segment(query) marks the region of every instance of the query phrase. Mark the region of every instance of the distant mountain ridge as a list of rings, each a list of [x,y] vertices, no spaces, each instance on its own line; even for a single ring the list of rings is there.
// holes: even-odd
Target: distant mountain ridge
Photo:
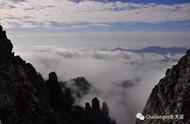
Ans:
[[[158,46],[150,46],[152,47],[148,47],[140,49],[130,49],[118,47],[118,48],[111,49],[110,51],[123,51],[123,52],[127,51],[137,53],[154,53],[163,55],[171,53],[169,54],[184,54],[187,50],[187,48],[183,47],[172,47],[166,48]]]

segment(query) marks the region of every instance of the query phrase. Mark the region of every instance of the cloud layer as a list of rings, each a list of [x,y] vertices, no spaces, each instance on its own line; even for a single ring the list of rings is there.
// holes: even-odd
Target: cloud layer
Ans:
[[[31,62],[44,77],[47,78],[49,72],[56,71],[60,80],[69,80],[74,77],[83,76],[89,81],[96,90],[96,92],[93,92],[83,97],[78,103],[79,104],[84,105],[84,102],[89,101],[92,97],[97,96],[108,103],[110,107],[110,112],[113,117],[121,124],[130,123],[134,123],[136,113],[141,112],[151,90],[154,86],[158,82],[160,78],[164,76],[166,69],[176,62],[172,60],[178,59],[183,55],[179,54],[175,54],[161,55],[149,53],[150,54],[139,54],[130,52],[112,51],[75,50],[52,47],[45,47],[19,48],[16,49],[16,53],[21,55],[27,62]]]
[[[52,33],[28,33],[8,32],[8,37],[12,40],[16,47],[17,46],[44,46],[48,45],[62,47],[72,49],[72,48],[87,49],[113,49],[117,47],[121,47],[130,49],[146,47],[151,46],[172,47],[183,47],[190,48],[190,32],[172,32],[150,31],[119,31],[117,32],[74,32]]]
[[[190,21],[190,4],[188,3],[183,4],[165,5],[149,3],[149,4],[138,3],[116,2],[107,2],[89,1],[75,2],[68,0],[32,0],[6,1],[0,0],[0,12],[1,16],[0,19],[1,23],[7,27],[23,27],[27,28],[34,27],[52,27],[50,26],[57,27],[65,27],[72,24],[72,25],[76,24],[77,26],[81,24],[93,25],[104,26],[108,26],[113,23],[138,23],[136,22],[145,23],[156,23],[177,22]]]

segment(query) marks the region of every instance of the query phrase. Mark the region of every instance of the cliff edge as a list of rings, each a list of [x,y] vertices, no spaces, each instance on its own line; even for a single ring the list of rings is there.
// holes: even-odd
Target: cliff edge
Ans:
[[[49,75],[49,79],[45,81],[42,77],[40,73],[36,72],[35,68],[29,63],[27,63],[18,56],[15,56],[13,52],[12,53],[13,46],[10,40],[7,38],[6,33],[0,25],[0,119],[3,124],[115,124],[115,121],[109,117],[109,109],[106,103],[103,103],[102,108],[97,97],[92,100],[92,104],[86,102],[86,106],[84,107],[73,105],[74,99],[72,96],[72,91],[67,87],[62,87],[58,80],[55,72],[51,72]],[[87,84],[86,80],[80,77],[80,82],[77,80],[79,83],[85,81],[82,85]]]
[[[144,108],[142,115],[146,118],[145,119],[144,121],[143,118],[137,120],[137,124],[190,124],[190,50],[186,51],[186,55],[181,58],[178,63],[171,68],[172,69],[167,69],[164,79],[163,77],[158,84],[154,87]],[[165,119],[162,117],[165,116]]]

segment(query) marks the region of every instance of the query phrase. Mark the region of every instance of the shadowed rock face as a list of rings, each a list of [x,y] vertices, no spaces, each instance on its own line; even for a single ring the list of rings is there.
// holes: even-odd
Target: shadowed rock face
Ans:
[[[154,87],[145,106],[143,111],[143,115],[174,115],[174,117],[178,114],[183,114],[183,118],[182,116],[180,117],[185,119],[169,120],[156,119],[152,120],[148,119],[143,121],[137,120],[137,124],[190,124],[190,50],[188,50],[185,56],[182,57],[177,64],[172,67],[172,68],[167,70],[166,73],[165,77],[161,79],[159,83]]]
[[[89,93],[93,90],[94,90],[93,86],[83,77],[78,77],[73,79],[72,79],[68,81],[62,82],[61,83],[61,84],[63,88],[65,87],[69,87],[71,89],[72,95],[74,98],[75,96],[75,100],[80,99],[84,96]]]
[[[74,106],[73,103],[74,100],[70,89],[66,87],[61,87],[65,89],[61,89],[60,82],[57,81],[57,77],[55,72],[49,73],[49,79],[45,82],[41,75],[42,74],[37,73],[35,69],[31,64],[27,63],[18,56],[14,56],[12,52],[13,46],[10,41],[6,36],[6,33],[0,25],[0,119],[3,124],[115,124],[115,122],[109,117],[107,105],[104,102],[102,110],[100,107],[97,111],[93,106],[91,107],[90,103],[86,103],[86,107]],[[99,103],[99,101],[96,97],[96,103]]]

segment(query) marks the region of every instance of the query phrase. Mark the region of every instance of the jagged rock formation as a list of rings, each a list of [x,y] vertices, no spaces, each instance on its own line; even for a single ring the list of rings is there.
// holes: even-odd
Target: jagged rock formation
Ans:
[[[143,114],[144,116],[149,115],[154,115],[163,116],[173,115],[173,119],[172,120],[172,116],[168,116],[171,118],[166,120],[160,119],[146,119],[142,121],[141,120],[137,120],[137,124],[190,124],[190,50],[188,50],[185,56],[182,57],[177,64],[172,67],[172,68],[167,70],[164,78],[162,78],[158,84],[153,88],[151,95],[150,95],[145,107],[144,106]],[[179,119],[174,119],[174,118],[178,118]],[[179,116],[182,115],[184,116]]]
[[[83,96],[88,94],[89,92],[94,90],[93,86],[83,77],[79,77],[72,79],[68,81],[62,82],[61,83],[63,88],[68,87],[70,88],[72,92],[72,96],[75,97],[76,101],[77,99],[81,99]]]
[[[99,100],[95,97],[92,101],[92,108],[90,103],[86,103],[85,108],[78,106],[73,105],[74,100],[72,96],[71,90],[67,87],[61,87],[61,82],[58,82],[57,77],[55,72],[49,73],[49,79],[45,82],[40,74],[36,72],[35,68],[30,64],[25,62],[18,56],[14,56],[14,53],[12,53],[13,46],[10,41],[6,36],[6,31],[5,33],[0,25],[0,119],[3,124],[116,124],[109,116],[109,110],[106,104],[104,102],[102,108],[100,108]],[[80,83],[80,82],[85,80],[80,78],[75,80]],[[89,88],[87,87],[82,87],[83,88]]]

